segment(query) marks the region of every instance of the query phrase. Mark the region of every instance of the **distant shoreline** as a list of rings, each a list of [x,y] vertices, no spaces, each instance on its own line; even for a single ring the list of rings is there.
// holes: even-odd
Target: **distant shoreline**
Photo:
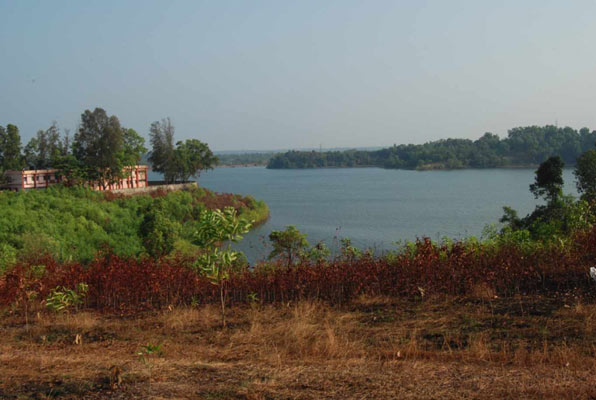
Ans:
[[[261,166],[265,167],[266,165],[267,164],[253,163],[248,163],[244,164],[237,164],[221,165],[217,165],[216,168],[235,168],[252,167]]]
[[[419,171],[445,171],[468,170],[502,169],[537,169],[539,165],[537,164],[526,164],[524,165],[510,165],[491,167],[476,167],[454,168],[430,168],[426,169],[390,168],[385,168],[381,166],[374,165],[346,166],[335,166],[304,168],[267,168],[268,169],[272,169],[281,170],[285,169],[302,170],[329,169],[350,169],[373,168],[392,170]],[[216,165],[216,169],[246,168],[253,167],[262,167],[266,168],[266,164],[258,163],[245,163],[241,164]],[[575,164],[565,165],[564,169],[571,169],[575,167]]]
[[[363,165],[361,166],[336,166],[300,168],[268,168],[266,169],[285,170],[307,170],[330,169],[350,169],[373,168],[392,170],[419,171],[445,171],[468,170],[502,169],[534,169],[538,168],[538,165],[513,165],[493,167],[487,167],[483,168],[477,167],[453,168],[432,168],[424,169],[390,168],[386,168],[374,165]],[[251,163],[249,164],[219,165],[214,168],[218,169],[244,168],[253,167],[267,167],[266,164]],[[565,169],[574,167],[574,165],[566,165]]]

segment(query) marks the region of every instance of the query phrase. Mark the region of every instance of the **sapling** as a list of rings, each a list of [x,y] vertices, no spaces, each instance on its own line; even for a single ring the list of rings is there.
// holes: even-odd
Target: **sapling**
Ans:
[[[229,277],[235,261],[241,253],[231,250],[231,242],[236,242],[241,239],[243,234],[249,231],[252,222],[237,216],[236,210],[232,207],[227,207],[223,210],[202,210],[199,221],[198,228],[194,236],[194,244],[201,246],[204,250],[195,263],[195,267],[213,284],[219,287],[222,326],[226,327],[225,308],[225,284]],[[221,248],[217,246],[227,242],[225,246]]]

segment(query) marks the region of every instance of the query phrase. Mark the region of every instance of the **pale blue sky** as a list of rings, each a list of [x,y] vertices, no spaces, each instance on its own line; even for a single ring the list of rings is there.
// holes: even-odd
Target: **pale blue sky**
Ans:
[[[503,136],[511,126],[555,124],[596,129],[596,1],[354,1],[348,0],[326,1],[224,1],[50,1],[0,0],[0,124],[18,124],[25,143],[38,129],[45,128],[54,120],[74,132],[83,109],[99,106],[118,116],[123,124],[146,135],[151,122],[169,115],[177,129],[177,139],[196,137],[217,150],[270,149],[312,147],[382,146],[397,143],[417,143],[448,137],[479,138],[486,130]]]

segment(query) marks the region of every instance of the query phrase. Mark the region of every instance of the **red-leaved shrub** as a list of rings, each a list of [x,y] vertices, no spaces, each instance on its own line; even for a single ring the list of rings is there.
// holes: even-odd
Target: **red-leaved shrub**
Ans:
[[[319,264],[304,263],[288,268],[278,265],[264,264],[232,275],[226,286],[229,302],[246,302],[251,294],[256,294],[261,302],[284,302],[307,298],[321,299],[333,303],[344,303],[361,294],[393,296],[414,296],[436,294],[459,296],[470,295],[478,285],[484,285],[500,296],[510,296],[518,294],[545,294],[576,293],[586,295],[596,290],[587,273],[596,258],[596,230],[577,234],[571,245],[536,246],[535,250],[522,249],[514,244],[504,244],[496,247],[467,245],[459,242],[449,246],[439,246],[426,239],[419,240],[413,249],[392,257],[364,256],[353,261],[337,260]],[[218,289],[187,266],[189,260],[121,258],[110,254],[99,257],[87,267],[74,263],[60,264],[48,257],[16,266],[11,271],[0,278],[0,305],[6,306],[27,301],[33,297],[44,300],[51,289],[59,285],[74,288],[77,283],[84,282],[90,286],[85,301],[86,307],[108,312],[123,313],[160,308],[168,305],[218,302]],[[40,273],[38,265],[43,265],[46,272]]]

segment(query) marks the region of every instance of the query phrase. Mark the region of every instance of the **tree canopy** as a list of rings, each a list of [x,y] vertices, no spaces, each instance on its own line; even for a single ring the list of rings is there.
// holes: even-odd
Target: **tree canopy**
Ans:
[[[563,181],[562,172],[564,165],[563,160],[558,156],[550,157],[540,165],[535,175],[535,183],[530,185],[530,190],[534,195],[537,198],[544,196],[547,202],[551,203],[557,200],[562,193]]]
[[[162,173],[166,182],[175,182],[177,173],[176,168],[174,137],[175,128],[168,117],[160,121],[156,121],[151,124],[149,133],[150,137],[150,141],[152,148],[149,158],[153,170]]]
[[[67,132],[62,140],[58,125],[54,122],[47,130],[39,130],[36,135],[28,142],[23,151],[24,155],[25,163],[30,169],[44,169],[54,167],[58,162],[59,158],[67,155],[69,151],[69,137]]]
[[[190,139],[183,141],[178,141],[174,147],[174,135],[175,129],[169,118],[151,123],[150,132],[150,138],[152,149],[149,160],[152,164],[153,170],[162,173],[166,182],[171,183],[178,181],[186,181],[191,177],[198,177],[202,170],[212,169],[217,163],[218,159],[213,154],[208,145],[196,139]]]
[[[582,198],[590,203],[594,203],[596,200],[596,149],[590,149],[580,156],[577,160],[577,165],[574,173],[576,177],[576,181],[578,192],[582,194]]]
[[[19,170],[23,167],[23,162],[21,154],[21,139],[18,127],[12,124],[8,124],[5,128],[0,125],[0,169],[7,170]]]
[[[113,183],[121,177],[123,165],[119,156],[123,150],[123,134],[120,122],[116,116],[108,116],[105,110],[101,108],[97,108],[92,112],[86,109],[81,116],[81,124],[77,133],[74,138],[73,147],[73,155],[86,167],[88,176],[94,180],[98,180],[105,189],[109,183]]]
[[[217,157],[214,156],[208,145],[196,139],[190,139],[183,142],[178,142],[175,151],[177,170],[177,177],[183,181],[188,181],[190,177],[197,178],[202,170],[212,169],[217,162]]]

